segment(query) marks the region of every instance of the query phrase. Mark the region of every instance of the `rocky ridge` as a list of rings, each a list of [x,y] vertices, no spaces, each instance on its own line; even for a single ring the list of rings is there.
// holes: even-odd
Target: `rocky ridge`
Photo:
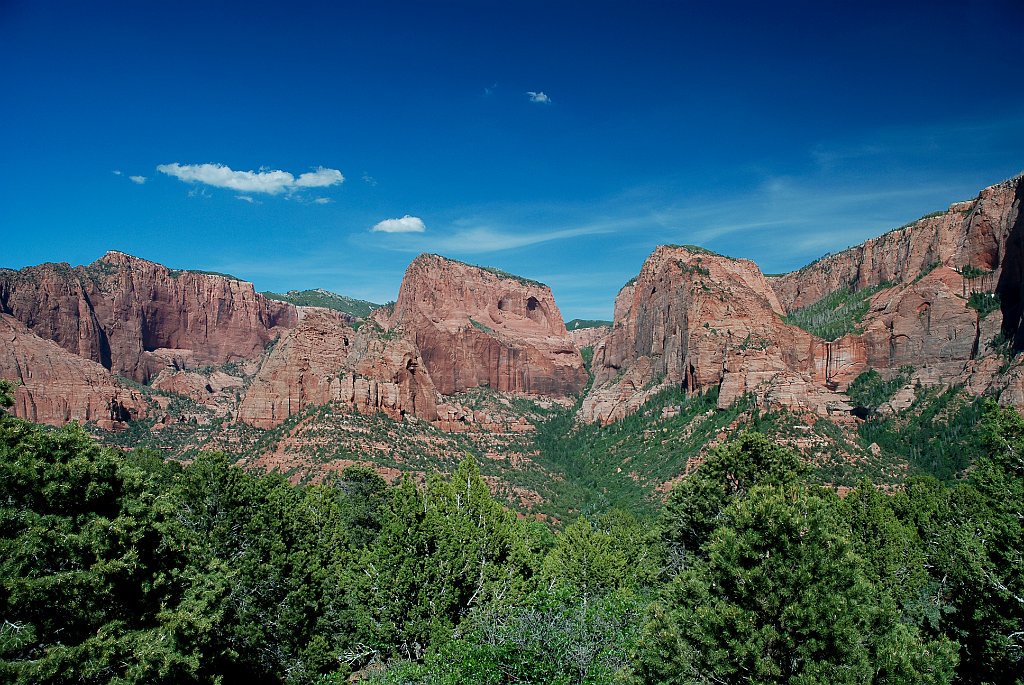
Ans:
[[[1024,333],[1020,324],[1024,306],[1024,220],[1020,209],[1024,176],[985,188],[974,201],[954,203],[946,212],[929,216],[784,276],[765,278],[752,262],[719,256],[697,248],[659,247],[645,263],[636,281],[621,289],[616,301],[613,332],[594,349],[595,383],[579,414],[584,421],[611,422],[633,412],[659,390],[673,385],[697,392],[716,386],[722,406],[742,394],[753,393],[761,403],[840,417],[851,408],[842,392],[857,375],[871,367],[889,375],[902,367],[914,366],[913,381],[928,385],[964,384],[972,393],[996,393],[1004,404],[1024,405],[1020,368],[1006,365],[998,348],[1003,340],[1015,350],[1024,349]],[[784,316],[845,288],[854,291],[876,288],[857,332],[826,341],[785,323]],[[989,298],[1000,307],[984,314],[977,307],[977,298]]]
[[[563,397],[577,394],[588,381],[581,355],[566,331],[560,312],[548,287],[540,283],[425,253],[417,257],[408,267],[392,314],[385,322],[386,328],[412,341],[421,352],[424,364],[441,395],[451,395],[478,387],[488,387],[498,391],[533,395]]]
[[[127,420],[153,414],[158,427],[167,423],[168,396],[182,396],[204,409],[187,417],[202,422],[216,416],[268,429],[311,406],[334,402],[365,413],[382,412],[396,419],[411,416],[456,430],[502,427],[501,419],[471,411],[443,397],[478,387],[491,387],[504,392],[563,398],[580,391],[588,378],[580,356],[568,335],[549,289],[541,284],[430,255],[420,256],[410,267],[396,305],[359,322],[347,313],[266,299],[248,283],[221,275],[174,270],[118,252],[111,252],[87,267],[47,264],[18,271],[0,270],[0,310],[9,333],[0,356],[0,373],[22,383],[17,414],[48,423],[103,420],[112,402],[121,408],[108,412],[122,428]],[[35,379],[53,379],[59,364],[66,403]],[[154,395],[132,390],[131,382],[148,384]]]
[[[59,425],[72,421],[86,422],[94,421],[102,428],[111,429],[146,415],[146,405],[140,393],[119,383],[105,368],[95,362],[71,353],[52,341],[40,338],[15,318],[6,314],[0,314],[0,342],[3,352],[0,356],[0,378],[16,380],[14,414],[35,422]]]
[[[608,335],[612,331],[612,326],[595,326],[570,330],[569,335],[576,347],[581,350],[587,347],[594,347]]]
[[[39,337],[55,342],[69,352],[98,363],[111,372],[145,384],[167,367],[190,368],[255,358],[281,331],[295,326],[298,316],[295,306],[270,300],[256,293],[250,283],[219,275],[175,270],[113,250],[89,266],[71,267],[67,264],[46,264],[21,270],[0,272],[0,311],[20,320]]]
[[[758,395],[762,401],[827,414],[848,410],[843,398],[822,385],[825,370],[818,353],[818,342],[807,332],[782,322],[783,310],[775,294],[755,264],[748,260],[727,258],[695,247],[661,246],[647,259],[635,281],[622,288],[616,300],[613,329],[594,350],[594,384],[580,410],[582,420],[610,423],[632,413],[653,396],[670,387],[683,387],[689,392],[701,392],[713,386],[720,387],[719,404],[726,407],[746,392]]]

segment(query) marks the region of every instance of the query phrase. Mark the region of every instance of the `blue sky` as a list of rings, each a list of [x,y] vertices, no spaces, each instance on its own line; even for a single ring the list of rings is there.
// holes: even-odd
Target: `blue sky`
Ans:
[[[692,243],[757,261],[765,272],[784,272],[960,200],[1024,170],[1024,92],[1018,79],[1024,59],[1024,4],[1017,0],[941,2],[538,2],[526,1],[273,3],[252,2],[90,3],[0,0],[0,265],[15,268],[47,261],[89,263],[113,248],[176,267],[229,272],[269,291],[321,287],[378,302],[395,298],[405,266],[423,250],[514,272],[550,284],[566,318],[611,318],[613,296],[659,243]]]

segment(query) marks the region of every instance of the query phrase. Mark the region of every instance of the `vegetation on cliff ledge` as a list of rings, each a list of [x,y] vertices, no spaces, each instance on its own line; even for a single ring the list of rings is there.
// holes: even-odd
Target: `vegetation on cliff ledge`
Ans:
[[[298,306],[322,307],[346,313],[358,318],[364,318],[381,305],[366,301],[352,298],[322,289],[300,291],[292,290],[285,294],[281,294],[268,291],[260,293],[269,299],[288,302]]]
[[[849,285],[828,295],[812,304],[792,311],[784,317],[784,322],[798,327],[824,340],[832,341],[849,334],[861,332],[859,325],[870,308],[870,300],[878,292],[892,286],[891,282],[856,290]]]
[[[611,327],[613,323],[612,321],[604,320],[594,320],[574,319],[566,322],[566,329],[569,331],[592,328],[607,327]]]

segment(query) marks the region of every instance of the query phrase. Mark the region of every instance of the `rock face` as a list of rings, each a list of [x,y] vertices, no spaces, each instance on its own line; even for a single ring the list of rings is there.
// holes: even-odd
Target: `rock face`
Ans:
[[[1024,372],[992,361],[994,344],[1001,338],[1024,350],[1024,215],[1021,211],[1024,176],[984,189],[975,200],[953,204],[946,212],[923,219],[838,254],[828,256],[796,272],[766,280],[752,263],[683,248],[661,247],[646,261],[635,283],[623,288],[616,301],[613,332],[595,348],[595,383],[580,412],[583,420],[609,422],[631,413],[662,388],[674,385],[698,392],[717,385],[720,390],[719,403],[723,407],[744,393],[753,393],[760,402],[827,414],[850,410],[841,393],[856,376],[870,367],[889,373],[908,365],[916,367],[915,380],[928,384],[964,383],[972,392],[996,392],[1004,403],[1020,405],[1024,392]],[[820,340],[783,322],[782,314],[810,305],[838,290],[878,287],[858,332],[833,341]],[[983,316],[968,304],[972,293],[976,298],[999,297],[1000,309]]]
[[[146,405],[141,396],[124,388],[117,375],[152,384],[155,391],[182,395],[223,417],[269,428],[313,405],[336,401],[364,412],[383,412],[397,418],[410,415],[442,425],[452,411],[440,418],[437,408],[442,396],[481,386],[517,393],[562,397],[580,392],[587,379],[580,355],[568,334],[547,286],[429,255],[420,256],[410,267],[394,312],[377,311],[357,330],[352,316],[327,309],[297,306],[264,298],[248,283],[220,275],[177,271],[115,251],[87,267],[47,264],[18,271],[0,270],[0,311],[7,333],[0,355],[2,377],[23,381],[15,413],[30,419],[58,424],[71,420],[117,421],[143,415]],[[167,405],[167,397],[158,395],[156,404]]]
[[[17,381],[14,410],[15,415],[37,422],[58,425],[73,421],[95,421],[103,427],[110,429],[124,426],[125,422],[146,415],[146,405],[140,394],[119,384],[101,365],[67,351],[54,342],[40,338],[16,319],[6,314],[0,314],[0,377]]]
[[[662,246],[648,258],[635,281],[621,290],[616,300],[613,330],[595,349],[593,367],[595,374],[594,388],[585,399],[580,414],[585,421],[613,422],[635,411],[653,395],[672,385],[697,393],[717,385],[721,390],[719,402],[724,407],[748,391],[786,406],[809,408],[826,414],[831,403],[840,406],[843,399],[822,387],[826,368],[821,362],[818,342],[811,335],[781,321],[782,307],[753,261],[729,258],[697,249]]]
[[[506,392],[562,397],[579,393],[588,380],[581,356],[567,333],[559,310],[548,287],[539,283],[432,255],[418,256],[407,269],[393,313],[386,323],[388,328],[416,346],[435,387],[444,396],[483,386]]]
[[[579,393],[588,378],[579,352],[568,335],[549,289],[544,285],[432,255],[420,255],[408,268],[393,311],[378,310],[356,332],[345,318],[326,309],[302,308],[298,325],[281,339],[256,375],[239,408],[238,419],[259,426],[270,427],[314,404],[340,402],[366,413],[383,412],[397,419],[410,414],[449,430],[464,430],[466,424],[491,425],[491,421],[468,421],[448,404],[437,410],[443,397],[483,386],[506,392],[561,397]]]
[[[51,340],[70,352],[97,363],[114,373],[145,383],[166,367],[218,364],[255,357],[283,330],[296,325],[297,308],[287,303],[268,300],[254,291],[252,284],[223,276],[170,270],[164,266],[114,251],[88,266],[73,268],[66,264],[47,264],[18,271],[0,271],[0,312],[13,316],[42,338]]]
[[[333,401],[345,403],[367,413],[381,411],[397,418],[409,413],[431,421],[436,418],[436,392],[428,374],[423,370],[416,349],[404,339],[382,340],[372,327],[357,333],[343,314],[326,309],[303,307],[299,324],[279,341],[259,370],[239,407],[238,418],[244,422],[263,427],[271,427],[311,405],[318,405]]]
[[[867,367],[884,370],[914,365],[919,381],[936,384],[964,383],[975,392],[991,390],[1001,394],[1002,402],[1015,404],[1016,389],[983,363],[1001,336],[1018,350],[1024,349],[1021,320],[1024,309],[1024,215],[1021,211],[1021,200],[1024,195],[1024,177],[1017,177],[982,190],[974,200],[952,204],[946,212],[922,219],[853,248],[826,257],[805,268],[769,281],[787,312],[813,303],[835,289],[890,285],[872,297],[871,307],[861,324],[864,333],[831,343],[852,351],[859,360],[840,381],[848,380]],[[972,294],[980,298],[999,297],[999,308],[983,317],[967,303]]]
[[[611,326],[597,326],[599,327],[582,328],[569,331],[569,335],[576,347],[581,350],[587,347],[594,347],[606,337],[612,330]]]
[[[1020,203],[1024,188],[1024,175],[986,188],[974,200],[955,203],[945,212],[924,218],[859,245],[821,259],[795,272],[768,279],[786,312],[812,304],[827,295],[848,286],[858,289],[887,283],[909,283],[936,264],[958,269],[969,266],[985,271],[1013,271],[1011,281],[1020,286],[1024,272],[1024,227],[1021,223]]]

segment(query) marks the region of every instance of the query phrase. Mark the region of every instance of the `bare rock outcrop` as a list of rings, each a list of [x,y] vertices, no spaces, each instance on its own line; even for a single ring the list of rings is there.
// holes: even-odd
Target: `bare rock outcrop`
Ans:
[[[870,367],[891,374],[906,366],[915,367],[914,381],[930,385],[963,384],[973,393],[996,392],[1003,402],[1020,406],[1024,391],[1024,371],[992,361],[998,340],[1010,341],[1014,350],[1024,350],[1024,215],[1021,211],[1024,176],[985,188],[975,200],[953,204],[946,212],[932,215],[853,248],[826,257],[794,273],[765,279],[751,261],[727,259],[698,249],[659,247],[644,265],[636,281],[623,289],[616,300],[614,330],[595,350],[595,383],[580,412],[583,420],[608,422],[630,414],[661,389],[674,385],[692,392],[718,386],[720,407],[747,393],[761,403],[839,415],[852,409],[842,393],[853,379]],[[781,315],[815,303],[835,291],[876,288],[856,332],[829,342],[785,324]],[[999,305],[995,311],[983,311],[985,298]]]
[[[604,339],[612,330],[611,326],[596,326],[592,327],[575,329],[568,332],[571,339],[578,349],[582,349],[588,347],[594,347]]]
[[[109,430],[124,427],[127,421],[146,416],[146,403],[139,393],[122,385],[101,365],[72,353],[52,341],[41,338],[12,316],[0,313],[0,378],[17,381],[13,414],[34,422],[60,425],[72,421],[86,422],[92,421]]]
[[[567,333],[559,310],[548,287],[542,284],[425,253],[416,258],[407,269],[393,313],[386,322],[388,329],[415,345],[435,386],[443,396],[482,386],[505,392],[561,397],[579,393],[588,381],[580,353]]]
[[[786,312],[813,304],[827,295],[847,287],[858,289],[887,283],[908,284],[937,264],[959,269],[970,267],[998,274],[1006,265],[1018,272],[1013,279],[1018,286],[1024,273],[1024,254],[1014,254],[1015,249],[1020,252],[1024,229],[1021,225],[1020,203],[1024,190],[1024,175],[986,188],[973,200],[955,203],[945,212],[928,216],[836,254],[828,255],[797,271],[768,279]]]
[[[248,359],[259,355],[270,341],[297,322],[297,310],[291,304],[269,300],[255,292],[252,284],[225,276],[176,270],[119,252],[110,252],[91,265],[71,268],[68,264],[46,264],[21,270],[0,272],[0,311],[19,320],[40,337],[53,341],[68,351],[99,364],[114,373],[145,383],[172,364],[208,365]]]
[[[238,409],[239,420],[261,427],[271,427],[311,405],[319,405],[334,401],[350,405],[365,413],[384,412],[396,418],[409,414],[432,421],[436,416],[436,392],[427,373],[421,370],[417,350],[402,339],[385,339],[372,324],[358,332],[352,328],[347,318],[336,311],[318,308],[301,308],[299,324],[281,338],[255,376]]]
[[[309,404],[324,404],[332,399],[331,385],[345,366],[354,332],[343,317],[326,309],[305,310],[297,326],[282,336],[255,376],[238,409],[239,420],[262,427],[271,427],[292,415],[299,413]]]
[[[646,260],[636,281],[623,288],[616,299],[613,331],[594,349],[595,382],[580,411],[584,421],[611,422],[632,413],[657,392],[674,385],[690,392],[701,392],[715,386],[720,387],[720,405],[725,406],[747,392],[782,405],[813,410],[823,414],[843,406],[842,398],[823,385],[828,366],[820,354],[819,341],[809,334],[782,321],[782,307],[754,262],[728,258],[695,248],[661,246]]]
[[[871,299],[871,307],[861,322],[862,332],[827,344],[851,351],[854,362],[831,377],[841,388],[866,368],[891,371],[908,365],[917,368],[915,379],[926,384],[964,383],[972,392],[996,392],[1004,403],[1018,405],[1016,384],[993,371],[993,364],[981,363],[1000,339],[1007,340],[1018,351],[1024,348],[1024,333],[1021,322],[1024,311],[1024,215],[1021,211],[1024,176],[987,187],[974,200],[955,203],[945,212],[928,216],[863,244],[826,257],[796,272],[768,279],[787,312],[808,305],[837,290],[882,287]],[[970,306],[970,297],[993,299],[1000,307],[984,315]]]

